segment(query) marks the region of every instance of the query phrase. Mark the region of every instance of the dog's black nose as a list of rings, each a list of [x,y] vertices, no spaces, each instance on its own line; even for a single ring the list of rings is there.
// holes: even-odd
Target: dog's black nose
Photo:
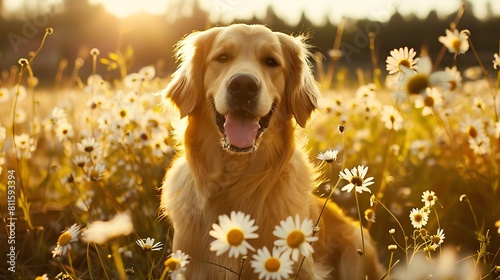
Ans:
[[[256,77],[252,75],[248,74],[234,74],[229,80],[227,88],[229,93],[233,98],[237,100],[246,101],[250,100],[255,97],[259,93],[260,89],[259,83]]]

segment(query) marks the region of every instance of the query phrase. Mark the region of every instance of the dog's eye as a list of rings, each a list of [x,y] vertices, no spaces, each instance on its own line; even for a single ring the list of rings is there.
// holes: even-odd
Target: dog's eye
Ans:
[[[223,54],[219,55],[216,59],[216,61],[221,62],[226,62],[228,60],[228,56],[226,54]]]
[[[279,64],[274,58],[270,57],[268,57],[267,59],[266,57],[265,64],[269,67],[274,68],[279,66]]]

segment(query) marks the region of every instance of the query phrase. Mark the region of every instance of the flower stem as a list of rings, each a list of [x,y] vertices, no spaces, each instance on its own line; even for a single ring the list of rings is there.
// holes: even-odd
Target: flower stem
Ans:
[[[354,191],[354,192],[356,203],[359,221],[361,236],[362,245],[363,261],[363,278],[361,279],[365,279],[367,275],[366,270],[366,259],[365,248],[364,235],[362,221],[361,217],[361,213],[359,203],[357,192],[356,188]]]
[[[394,252],[391,252],[389,263],[388,265],[387,278],[390,279],[390,274],[392,266],[393,256],[394,258]]]
[[[409,267],[408,248],[408,238],[405,232],[403,227],[399,221],[395,216],[382,202],[378,201],[376,202],[381,205],[392,217],[396,222],[401,230],[401,231],[403,234],[405,245],[404,243],[405,247],[403,248],[401,247],[405,253],[407,269],[408,273],[409,271]],[[394,236],[393,238],[397,245],[399,246],[399,243],[395,241]]]
[[[239,271],[237,280],[238,279],[239,280],[241,279],[242,271],[244,267],[246,258],[246,256],[244,256],[243,258],[242,256],[240,269]]]
[[[115,264],[119,277],[120,280],[126,280],[127,278],[125,271],[125,269],[121,255],[119,251],[119,247],[118,243],[113,243],[111,247],[112,247],[112,253]]]

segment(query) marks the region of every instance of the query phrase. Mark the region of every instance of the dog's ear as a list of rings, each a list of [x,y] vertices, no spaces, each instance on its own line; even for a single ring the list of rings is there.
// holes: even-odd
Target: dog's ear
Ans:
[[[205,60],[214,39],[219,32],[221,28],[212,28],[205,31],[197,31],[190,34],[177,43],[175,50],[175,57],[180,63],[178,69],[172,74],[172,79],[162,94],[164,98],[168,98],[178,107],[182,118],[190,114],[199,103],[202,98],[203,90],[203,81],[205,65]]]
[[[277,32],[276,33],[282,45],[284,54],[287,60],[288,73],[285,73],[286,79],[286,99],[287,105],[290,111],[294,116],[297,122],[301,127],[305,127],[310,115],[318,106],[321,96],[320,92],[311,70],[311,66],[308,61],[310,53],[305,42],[305,38],[301,36],[295,37]]]

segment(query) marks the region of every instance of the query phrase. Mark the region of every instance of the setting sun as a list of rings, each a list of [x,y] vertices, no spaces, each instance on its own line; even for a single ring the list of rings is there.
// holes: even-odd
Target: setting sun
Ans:
[[[99,0],[90,0],[89,3],[94,4],[101,4],[109,12],[117,16],[117,17],[124,18],[138,12],[143,12],[151,14],[164,14],[168,5],[168,1],[156,0],[146,0],[142,1],[130,0],[109,0],[105,1]]]

